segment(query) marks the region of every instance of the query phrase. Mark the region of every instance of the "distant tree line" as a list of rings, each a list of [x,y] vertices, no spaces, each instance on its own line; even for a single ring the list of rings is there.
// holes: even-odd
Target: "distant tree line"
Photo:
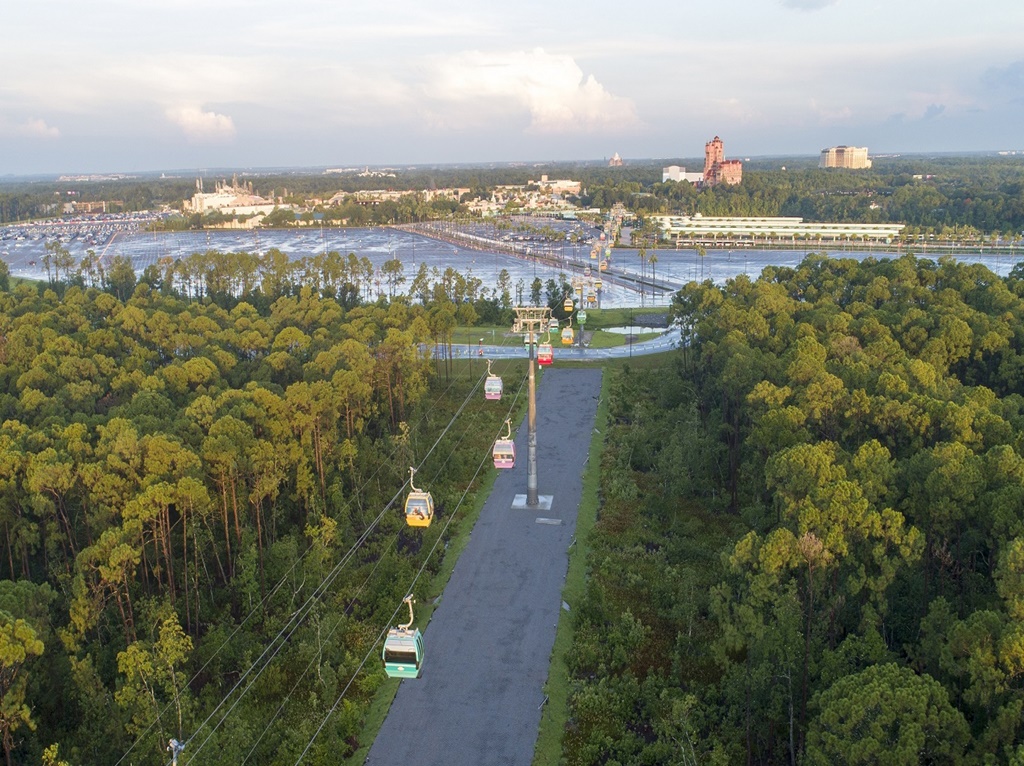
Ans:
[[[426,189],[458,187],[470,188],[468,198],[486,198],[498,184],[525,184],[545,173],[553,178],[571,178],[582,182],[579,204],[606,209],[619,202],[634,214],[673,213],[725,216],[801,216],[810,221],[905,223],[916,233],[954,238],[999,235],[1020,237],[1024,231],[1024,160],[1019,157],[891,157],[876,158],[872,170],[821,170],[808,158],[761,159],[746,162],[742,184],[701,190],[686,183],[660,182],[662,166],[674,162],[702,168],[703,159],[669,159],[610,168],[596,163],[557,163],[524,167],[468,168],[457,167],[398,169],[394,178],[362,177],[355,174],[287,174],[259,176],[260,192],[286,194],[291,203],[326,197],[338,191],[356,191],[385,188],[410,191],[409,197],[375,206],[346,205],[315,207],[326,224],[370,225],[410,222],[461,214],[457,204],[451,201],[423,202],[412,193]],[[177,207],[195,191],[193,179],[146,179],[76,184],[81,200],[120,199],[128,212],[165,206]],[[0,224],[59,214],[66,184],[15,182],[0,185]],[[173,225],[191,229],[219,222],[216,214],[193,215]],[[282,211],[280,225],[291,224]]]

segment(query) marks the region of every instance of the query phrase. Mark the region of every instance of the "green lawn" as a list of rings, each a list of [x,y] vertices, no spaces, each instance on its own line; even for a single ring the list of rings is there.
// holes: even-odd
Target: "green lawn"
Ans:
[[[595,331],[589,344],[590,349],[607,348],[625,345],[628,341],[628,336],[623,334],[610,332],[599,331]],[[656,332],[644,333],[634,336],[633,343],[636,343],[656,338],[662,333]]]
[[[483,345],[506,345],[515,342],[518,336],[512,337],[510,333],[512,325],[485,325],[487,326],[456,327],[453,333],[453,344],[464,347],[468,346],[475,349],[483,338]]]

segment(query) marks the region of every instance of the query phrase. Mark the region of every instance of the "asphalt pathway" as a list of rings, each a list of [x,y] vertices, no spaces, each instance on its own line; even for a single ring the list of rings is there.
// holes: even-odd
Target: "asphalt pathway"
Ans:
[[[421,679],[403,680],[387,717],[368,755],[367,764],[468,765],[530,766],[545,697],[543,693],[561,607],[561,597],[582,489],[581,479],[592,436],[601,383],[600,369],[551,369],[545,370],[537,388],[537,443],[539,495],[552,495],[551,510],[511,509],[516,494],[526,494],[527,434],[525,419],[515,436],[517,467],[500,473],[425,633],[425,660]]]

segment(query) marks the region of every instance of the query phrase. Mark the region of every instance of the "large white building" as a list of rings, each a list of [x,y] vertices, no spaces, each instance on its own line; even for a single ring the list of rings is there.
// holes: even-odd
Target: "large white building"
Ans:
[[[899,238],[905,224],[821,223],[805,223],[801,217],[708,217],[697,214],[693,216],[651,215],[650,219],[660,226],[664,239],[681,244],[741,243],[755,241],[801,242],[814,241],[835,242],[857,240],[879,242],[888,242]]]
[[[672,181],[679,182],[681,181],[696,185],[703,183],[703,172],[693,172],[687,173],[685,168],[673,164],[672,166],[664,167],[662,173],[662,182]]]
[[[819,168],[835,168],[864,169],[871,168],[872,163],[868,156],[868,149],[864,147],[853,147],[842,145],[821,150]]]
[[[215,182],[215,191],[208,193],[204,191],[201,178],[196,183],[196,193],[184,203],[184,211],[203,214],[209,211],[218,211],[226,215],[243,215],[268,214],[274,210],[276,206],[272,200],[268,200],[255,194],[251,182],[239,184],[237,176],[234,176],[230,185],[225,181]]]

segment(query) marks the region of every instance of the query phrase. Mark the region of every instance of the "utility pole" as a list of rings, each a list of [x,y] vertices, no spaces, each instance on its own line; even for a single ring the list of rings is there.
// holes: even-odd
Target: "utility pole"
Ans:
[[[514,308],[517,316],[512,331],[517,334],[525,334],[528,338],[529,356],[528,379],[528,449],[527,472],[527,493],[525,497],[525,508],[536,509],[541,506],[550,508],[551,496],[545,496],[543,504],[539,495],[537,460],[536,406],[535,350],[535,335],[542,329],[547,329],[551,310],[547,307],[526,307],[518,306]],[[518,495],[513,507],[518,507],[521,500]]]
[[[577,314],[577,325],[579,329],[578,337],[576,340],[577,346],[582,350],[584,346],[584,323],[579,321],[579,311],[585,312],[586,308],[585,295],[586,282],[580,278],[575,277],[570,281],[574,291],[574,294],[578,293]]]

